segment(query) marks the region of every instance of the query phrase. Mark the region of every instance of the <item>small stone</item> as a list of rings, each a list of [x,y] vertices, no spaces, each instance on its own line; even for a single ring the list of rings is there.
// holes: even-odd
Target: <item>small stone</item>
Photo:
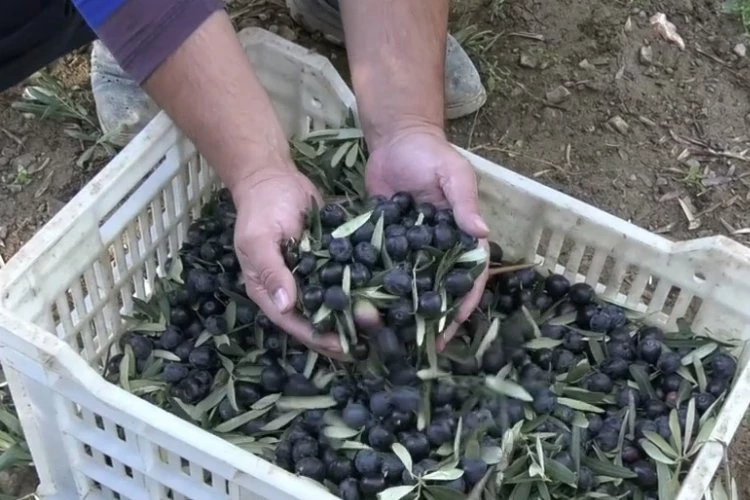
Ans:
[[[546,93],[546,100],[553,104],[559,104],[568,99],[571,95],[570,91],[564,86],[561,85]]]
[[[747,50],[745,45],[741,43],[739,43],[734,46],[733,51],[736,55],[740,57],[744,57],[746,56],[746,52]]]
[[[296,41],[297,39],[297,34],[293,29],[288,26],[284,25],[282,25],[279,30],[279,35],[286,39],[290,41]]]
[[[532,69],[537,67],[537,61],[531,56],[527,54],[522,53],[519,58],[519,66]]]
[[[652,47],[648,46],[642,46],[639,51],[639,59],[642,64],[647,66],[653,64],[653,51]]]
[[[279,26],[275,24],[271,25],[268,28],[269,31],[275,34],[278,34],[279,32]]]
[[[595,70],[595,66],[586,59],[581,60],[578,65],[580,69],[588,70]]]
[[[2,156],[0,156],[0,166],[6,166],[9,162],[10,161],[8,157]]]
[[[659,186],[664,186],[668,185],[668,181],[666,178],[662,177],[657,177],[656,181],[656,185]]]
[[[613,128],[623,135],[627,134],[629,127],[628,123],[622,118],[618,115],[611,118],[608,122]]]

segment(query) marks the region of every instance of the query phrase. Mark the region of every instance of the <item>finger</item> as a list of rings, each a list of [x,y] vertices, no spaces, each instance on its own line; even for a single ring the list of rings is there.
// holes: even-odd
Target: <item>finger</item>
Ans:
[[[298,311],[294,310],[284,313],[279,312],[268,295],[262,290],[248,282],[246,286],[248,295],[277,327],[308,347],[331,357],[344,360],[348,358],[342,351],[337,335],[330,333],[316,334],[313,326]]]
[[[468,168],[456,169],[448,175],[441,176],[439,182],[444,195],[452,207],[457,225],[463,230],[477,238],[486,238],[489,234],[489,228],[480,214],[476,178],[471,167],[467,165]]]
[[[291,310],[295,304],[297,291],[294,278],[290,270],[288,269],[281,253],[279,238],[274,237],[272,233],[247,236],[237,245],[237,252],[245,278],[248,287],[253,287],[253,294],[257,296],[262,293],[266,294],[277,311],[282,314]]]
[[[436,348],[437,352],[442,352],[450,341],[454,338],[461,324],[460,322],[454,320],[447,326],[437,339],[436,344]]]
[[[442,332],[437,341],[436,345],[437,351],[442,351],[450,340],[454,337],[461,323],[465,322],[477,308],[484,292],[489,276],[489,269],[485,263],[485,268],[475,281],[472,290],[466,295],[462,299],[456,315],[452,323]],[[488,248],[488,242],[485,240],[480,240],[479,245],[486,249]]]

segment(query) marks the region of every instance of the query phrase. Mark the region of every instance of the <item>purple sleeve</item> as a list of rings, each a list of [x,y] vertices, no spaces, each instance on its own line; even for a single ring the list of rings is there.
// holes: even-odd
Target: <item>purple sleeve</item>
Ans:
[[[101,40],[106,45],[125,72],[140,84],[168,57],[214,12],[224,8],[223,0],[124,0],[121,5],[103,19],[93,27]]]

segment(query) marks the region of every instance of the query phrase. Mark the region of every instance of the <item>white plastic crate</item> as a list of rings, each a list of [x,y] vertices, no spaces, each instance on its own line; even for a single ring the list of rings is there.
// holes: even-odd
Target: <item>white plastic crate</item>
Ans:
[[[120,313],[132,306],[131,295],[144,298],[158,270],[180,246],[190,221],[218,180],[187,138],[162,113],[9,261],[0,274],[0,356],[41,480],[38,494],[45,499],[101,498],[156,499],[200,499],[250,499],[335,498],[309,481],[299,478],[104,381],[98,371],[107,350],[120,333]],[[496,239],[510,257],[537,260],[541,266],[587,282],[622,305],[651,313],[650,322],[671,328],[688,309],[695,313],[692,328],[732,337],[750,338],[750,250],[722,236],[674,243],[458,148],[471,162],[479,173],[482,208]],[[327,60],[264,30],[247,29],[238,34],[289,135],[343,124],[349,109],[355,109],[353,94]],[[711,441],[704,446],[677,500],[702,498],[750,401],[750,368],[743,358],[739,377],[717,422]]]

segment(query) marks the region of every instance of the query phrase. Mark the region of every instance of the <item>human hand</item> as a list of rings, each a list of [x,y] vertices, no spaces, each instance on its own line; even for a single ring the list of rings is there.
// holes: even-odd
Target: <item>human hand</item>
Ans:
[[[366,189],[373,195],[391,196],[400,191],[410,192],[417,202],[428,202],[440,207],[452,207],[458,228],[479,239],[479,244],[489,253],[487,238],[489,231],[479,212],[476,177],[472,166],[448,142],[442,130],[431,127],[420,127],[407,129],[379,142],[371,152],[365,175]],[[441,352],[457,331],[459,326],[476,308],[480,300],[488,278],[488,270],[486,266],[484,271],[477,279],[473,288],[462,300],[461,305],[454,320],[441,334],[437,342],[437,349]]]
[[[286,169],[266,168],[258,171],[231,187],[237,210],[237,218],[235,228],[235,248],[242,270],[247,294],[261,309],[275,325],[312,349],[342,360],[343,354],[337,336],[330,334],[321,334],[313,339],[314,327],[295,310],[297,291],[296,282],[283,257],[281,247],[287,239],[300,237],[303,230],[304,213],[308,209],[312,196],[320,203],[320,195],[309,179],[293,168]]]

